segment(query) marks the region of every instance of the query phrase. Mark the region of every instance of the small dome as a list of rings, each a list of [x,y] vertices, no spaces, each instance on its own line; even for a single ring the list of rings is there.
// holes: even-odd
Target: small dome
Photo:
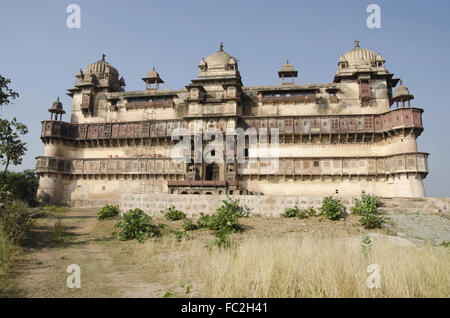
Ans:
[[[409,89],[405,86],[404,86],[402,81],[400,81],[400,86],[396,88],[395,95],[395,97],[410,96],[410,94]]]
[[[229,60],[229,64],[232,65],[236,65],[237,63],[236,59],[233,57]]]
[[[109,64],[109,63],[105,61],[105,56],[103,53],[101,60],[98,61],[94,63],[89,64],[85,69],[84,72],[86,75],[91,74],[99,75],[100,74],[108,74],[113,78],[118,78],[119,73],[117,69]]]
[[[376,61],[379,62],[384,62],[384,60],[380,53],[378,53],[376,57]]]
[[[281,71],[284,72],[294,72],[295,70],[293,65],[288,62],[290,61],[286,60],[286,62],[282,67]]]
[[[199,66],[206,66],[206,62],[204,58],[202,58],[202,60],[200,62]]]
[[[151,70],[147,75],[147,78],[152,79],[160,78],[159,72],[158,74],[153,66],[152,72]]]
[[[345,63],[346,61],[346,60],[343,55],[341,55],[339,61],[339,63]]]
[[[60,102],[59,97],[58,97],[56,101],[52,104],[52,106],[48,111],[52,113],[63,114],[65,114],[65,111],[63,109],[63,104]]]
[[[355,40],[355,47],[351,50],[344,54],[343,57],[348,63],[350,67],[354,66],[365,65],[371,65],[375,62],[376,58],[376,54],[372,51],[367,49],[364,49],[359,46],[359,41]]]

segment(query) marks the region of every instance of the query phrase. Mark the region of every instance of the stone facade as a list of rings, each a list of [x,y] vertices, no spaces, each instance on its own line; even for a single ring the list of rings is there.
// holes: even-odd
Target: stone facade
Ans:
[[[357,196],[362,190],[384,197],[423,197],[425,193],[422,180],[427,176],[427,153],[418,152],[416,139],[422,132],[422,109],[410,106],[413,97],[402,83],[392,92],[399,82],[385,67],[385,62],[381,55],[360,47],[357,41],[354,48],[340,57],[337,72],[332,83],[320,84],[296,84],[294,80],[299,72],[287,61],[278,74],[281,79],[280,85],[250,87],[243,85],[236,59],[224,51],[222,45],[218,51],[200,61],[198,77],[181,90],[163,90],[158,87],[164,82],[154,69],[143,78],[146,89],[139,91],[125,91],[125,82],[116,69],[105,61],[105,57],[77,72],[75,85],[67,94],[73,98],[70,123],[61,121],[63,110],[59,101],[53,103],[51,120],[42,122],[41,138],[45,145],[45,154],[37,159],[36,171],[40,177],[38,195],[55,203],[86,202],[116,202],[124,195],[183,194],[320,196],[336,193],[345,196]],[[276,128],[279,132],[279,158],[277,171],[267,172],[265,158],[251,159],[255,145],[245,140],[245,163],[234,159],[216,163],[174,161],[172,151],[177,141],[170,137],[173,131],[181,128],[194,138],[200,129],[215,129],[224,133],[239,128],[260,132]],[[190,150],[193,157],[204,154],[209,141],[202,140],[199,147],[193,145]]]

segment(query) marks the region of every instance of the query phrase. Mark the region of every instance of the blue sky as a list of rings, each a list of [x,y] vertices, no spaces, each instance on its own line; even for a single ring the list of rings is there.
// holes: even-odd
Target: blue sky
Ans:
[[[137,90],[145,87],[141,79],[154,65],[165,81],[162,88],[176,89],[183,87],[196,77],[198,64],[200,60],[218,49],[220,41],[224,43],[225,51],[237,57],[244,85],[266,85],[278,83],[277,72],[287,58],[299,71],[298,83],[321,83],[332,82],[340,55],[352,48],[354,39],[360,40],[360,46],[383,54],[388,69],[404,81],[416,98],[412,105],[425,109],[423,117],[425,131],[418,139],[419,151],[429,152],[429,174],[425,182],[427,196],[450,196],[450,136],[448,131],[450,124],[449,90],[450,84],[450,1],[358,1],[354,0],[338,1],[144,1],[61,1],[3,1],[0,5],[0,74],[12,80],[12,86],[21,96],[1,114],[7,117],[15,116],[28,125],[30,132],[25,138],[29,148],[22,166],[12,168],[16,170],[35,167],[35,156],[43,155],[44,149],[39,137],[41,126],[40,121],[49,118],[47,110],[58,95],[67,111],[71,110],[71,99],[64,93],[74,85],[74,75],[78,69],[100,59],[102,53],[106,53],[106,60],[116,67],[127,83],[127,90]],[[68,29],[66,8],[71,2],[81,6],[81,29]],[[381,29],[368,29],[366,7],[373,2],[381,7]],[[64,120],[70,119],[66,113]]]

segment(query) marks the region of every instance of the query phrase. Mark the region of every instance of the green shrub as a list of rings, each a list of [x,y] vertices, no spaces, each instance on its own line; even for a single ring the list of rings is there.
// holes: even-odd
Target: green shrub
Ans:
[[[300,209],[298,206],[294,206],[294,208],[286,208],[282,214],[281,213],[281,217],[287,218],[291,218],[296,217],[302,219],[308,218],[308,217],[317,215],[316,214],[316,208],[312,207],[305,209]]]
[[[379,198],[375,195],[373,195],[367,194],[363,191],[361,195],[361,200],[356,198],[353,200],[354,204],[352,208],[351,209],[352,214],[363,216],[364,215],[373,214],[377,214],[378,212],[378,207],[382,206],[381,205],[381,202]]]
[[[209,228],[211,220],[211,217],[208,215],[203,214],[205,213],[200,213],[200,218],[198,219],[197,224],[198,228]]]
[[[98,220],[103,220],[109,218],[113,218],[119,215],[119,207],[116,205],[105,205],[98,213],[98,217],[97,215]]]
[[[295,208],[286,208],[282,214],[281,213],[281,217],[286,218],[291,218],[296,217],[298,216],[299,208],[296,206],[293,207]]]
[[[316,209],[312,207],[305,209],[299,209],[297,215],[298,218],[303,219],[311,217],[316,215]]]
[[[186,218],[186,214],[185,213],[181,211],[176,209],[175,206],[171,206],[173,207],[170,207],[165,210],[161,210],[161,212],[167,220],[172,221],[181,220]]]
[[[35,174],[33,170],[25,170],[21,172],[14,172],[8,171],[4,174],[2,174],[2,179],[1,181],[5,186],[11,193],[15,200],[19,200],[24,202],[33,207],[37,205],[36,198],[36,194],[39,182],[39,178]]]
[[[361,225],[365,227],[363,228],[370,229],[377,228],[381,228],[384,221],[382,217],[380,215],[374,214],[366,214],[361,217],[360,220]]]
[[[354,198],[354,206],[351,208],[352,214],[361,216],[360,221],[361,225],[365,227],[366,229],[381,228],[384,221],[383,217],[379,213],[378,209],[381,205],[381,202],[378,196],[367,194],[363,191],[361,195],[361,199]]]
[[[333,196],[328,196],[323,199],[321,208],[320,209],[321,213],[325,215],[328,219],[333,220],[337,220],[345,216],[344,206],[342,204],[340,200],[332,197]]]
[[[215,214],[209,215],[208,229],[216,231],[224,231],[228,233],[232,233],[241,231],[241,227],[237,222],[238,219],[242,217],[246,217],[247,215],[243,213],[239,205],[239,199],[232,201],[228,199],[221,202],[223,202],[222,206],[217,209]]]
[[[182,226],[185,231],[191,231],[196,230],[198,229],[198,225],[194,224],[192,220],[187,219],[185,220],[184,221],[184,222]]]
[[[317,214],[317,212],[315,208],[313,207],[311,207],[307,209],[306,208],[305,212],[308,216],[313,217],[311,216],[316,216]]]
[[[135,209],[131,209],[127,212],[122,214],[121,220],[116,221],[115,225],[115,229],[118,229],[117,235],[118,239],[122,240],[126,240],[135,239],[140,242],[143,242],[147,238],[156,236],[160,235],[161,228],[158,226],[153,225],[149,216],[144,213],[141,209],[137,208]]]
[[[6,237],[13,245],[17,245],[21,243],[23,239],[25,234],[32,225],[32,220],[28,212],[28,206],[24,202],[18,201],[9,201],[4,204],[2,209],[0,209],[0,229]]]
[[[214,231],[214,235],[217,239],[212,243],[221,248],[226,248],[231,246],[231,242],[229,234],[242,231],[242,227],[238,223],[238,219],[249,215],[244,213],[239,205],[239,200],[232,200],[228,198],[222,201],[223,202],[222,206],[218,208],[214,214],[210,215],[202,215],[198,221],[199,227],[204,227]]]

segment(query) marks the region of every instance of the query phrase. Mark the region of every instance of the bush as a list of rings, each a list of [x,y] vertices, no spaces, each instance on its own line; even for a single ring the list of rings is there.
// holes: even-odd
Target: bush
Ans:
[[[361,195],[361,199],[354,198],[354,205],[351,209],[352,213],[353,214],[361,216],[360,221],[361,225],[365,227],[366,229],[381,228],[384,221],[382,217],[379,213],[378,209],[381,205],[381,202],[378,196],[367,194],[363,191]]]
[[[14,199],[22,201],[26,203],[30,206],[37,206],[36,198],[36,194],[39,182],[39,178],[35,174],[33,170],[25,170],[22,172],[11,172],[9,171],[2,175],[2,183],[4,184],[8,191],[10,191]]]
[[[214,231],[214,235],[216,238],[214,244],[222,248],[222,247],[226,248],[231,246],[231,241],[228,236],[232,233],[243,231],[241,227],[237,222],[239,218],[249,216],[245,213],[243,213],[242,209],[239,205],[239,200],[231,200],[229,197],[227,200],[223,200],[222,206],[218,208],[214,214],[210,215],[202,215],[198,222],[199,227],[204,227]]]
[[[312,207],[305,209],[299,209],[298,206],[294,206],[294,208],[289,208],[285,209],[281,216],[282,217],[288,218],[297,217],[301,219],[303,219],[307,218],[311,216],[315,216],[316,214],[316,208]]]
[[[116,205],[105,205],[98,213],[98,217],[97,215],[98,220],[103,220],[109,218],[113,218],[119,215],[119,207]]]
[[[181,220],[186,218],[186,214],[185,213],[181,211],[176,209],[175,206],[171,206],[173,207],[170,207],[165,210],[161,210],[161,212],[167,220],[172,221]]]
[[[378,196],[367,194],[363,191],[361,195],[361,200],[356,198],[352,201],[354,201],[354,205],[351,209],[352,214],[363,216],[364,215],[373,214],[377,214],[379,209],[377,208],[381,206],[381,202]]]
[[[200,228],[209,228],[211,220],[211,217],[202,213],[200,213],[200,217],[198,221],[197,222],[197,226]]]
[[[191,231],[196,230],[198,229],[198,225],[194,224],[192,220],[190,220],[186,219],[185,221],[184,219],[184,224],[182,226],[185,231]]]
[[[286,208],[282,214],[281,213],[281,217],[286,218],[290,218],[297,217],[298,215],[299,209],[296,205],[294,208]]]
[[[0,210],[0,230],[11,243],[15,245],[19,245],[22,241],[25,234],[32,224],[32,220],[28,212],[28,206],[24,202],[18,201],[7,201]]]
[[[381,228],[384,221],[382,217],[380,215],[374,214],[366,214],[368,215],[363,215],[360,219],[360,221],[361,225],[365,227],[366,229]]]
[[[137,209],[131,209],[127,212],[122,214],[122,218],[115,223],[115,228],[119,230],[117,234],[118,239],[122,240],[126,240],[135,239],[140,242],[143,242],[147,238],[156,236],[160,235],[161,230],[159,226],[152,225],[151,218],[147,215],[140,209],[136,208]]]
[[[238,219],[242,217],[246,217],[247,215],[243,213],[239,205],[239,200],[232,201],[229,199],[221,201],[223,202],[222,206],[217,209],[215,214],[210,215],[208,223],[208,228],[215,231],[219,231],[223,230],[227,233],[232,233],[241,231],[241,227],[237,222]]]
[[[311,208],[300,210],[298,211],[297,216],[298,218],[303,219],[316,215],[316,209],[313,207],[309,207]]]
[[[339,199],[333,198],[332,196],[328,196],[323,199],[321,209],[320,207],[321,214],[324,214],[328,219],[333,220],[337,220],[341,218],[345,215],[344,207]]]

